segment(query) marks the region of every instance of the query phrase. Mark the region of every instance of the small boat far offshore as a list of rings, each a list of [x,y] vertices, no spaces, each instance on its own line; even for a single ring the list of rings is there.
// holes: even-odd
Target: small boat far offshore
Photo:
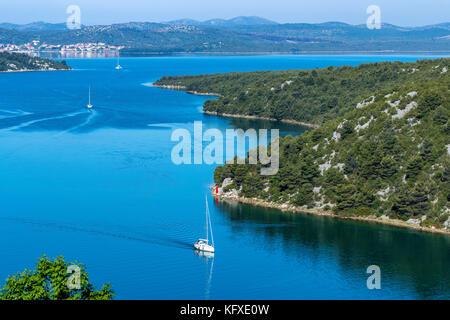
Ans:
[[[117,70],[123,69],[121,65],[120,64],[120,52],[118,52],[117,61],[117,66],[114,68]]]
[[[209,212],[207,199],[205,195],[206,205],[206,239],[198,239],[198,241],[194,243],[194,248],[198,250],[203,252],[214,253],[215,251],[214,244],[213,235],[210,216]],[[209,244],[209,233],[211,233],[211,244]]]
[[[93,108],[93,105],[91,103],[90,88],[89,86],[89,101],[87,107],[89,109]]]

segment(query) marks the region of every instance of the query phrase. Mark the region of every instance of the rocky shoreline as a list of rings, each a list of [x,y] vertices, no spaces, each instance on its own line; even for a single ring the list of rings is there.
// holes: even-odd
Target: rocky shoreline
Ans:
[[[275,121],[292,124],[304,126],[311,128],[317,128],[320,126],[318,125],[312,124],[295,120],[291,120],[287,119],[278,120],[274,118],[265,117],[250,115],[235,114],[221,113],[210,111],[202,111],[206,114],[225,117],[241,118],[262,120]]]
[[[158,85],[154,83],[150,83],[148,84],[144,84],[150,87],[155,87],[159,88],[164,89],[179,91],[183,91],[190,94],[204,96],[221,96],[220,94],[216,93],[204,93],[190,90],[186,90],[186,87],[184,86],[172,85]]]
[[[69,69],[39,69],[33,70],[29,69],[11,70],[0,71],[0,73],[10,73],[27,72],[39,72],[56,71],[69,71],[74,70],[71,68]]]
[[[214,115],[216,116],[237,118],[252,119],[261,120],[276,121],[303,126],[311,128],[317,128],[320,126],[318,125],[304,122],[295,120],[287,119],[278,120],[278,119],[268,117],[264,117],[253,115],[234,114],[222,113],[211,111],[207,111],[203,110],[203,113],[210,115]],[[182,91],[191,94],[195,95],[208,96],[215,96],[220,97],[221,95],[217,93],[204,93],[195,91],[187,90],[186,86],[176,85],[158,85],[154,83],[150,83],[146,86],[154,87],[171,90]]]
[[[307,209],[301,208],[291,205],[268,202],[260,199],[240,197],[233,194],[216,194],[212,193],[213,197],[221,200],[230,201],[235,201],[261,207],[276,209],[283,212],[287,212],[311,215],[322,216],[337,219],[359,221],[363,222],[381,224],[404,228],[412,229],[418,231],[439,234],[450,236],[450,230],[438,229],[431,227],[425,227],[413,224],[410,224],[401,220],[377,217],[373,216],[366,217],[350,216],[344,216],[338,215],[330,211],[324,210],[320,208]]]

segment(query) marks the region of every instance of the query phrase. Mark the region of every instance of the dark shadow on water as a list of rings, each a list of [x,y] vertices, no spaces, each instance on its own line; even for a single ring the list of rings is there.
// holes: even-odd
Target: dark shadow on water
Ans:
[[[306,131],[311,130],[311,128],[295,124],[286,123],[278,121],[263,120],[255,119],[238,118],[226,117],[229,121],[230,125],[237,129],[241,129],[245,131],[248,129],[254,129],[256,130],[265,129],[269,130],[274,129],[279,129],[281,136],[290,135],[300,135]],[[204,117],[218,117],[214,115],[209,115],[205,114]]]
[[[385,284],[390,282],[400,283],[402,288],[409,289],[416,293],[420,299],[450,299],[450,236],[417,232],[412,230],[383,225],[351,221],[346,221],[330,218],[288,213],[284,213],[277,210],[258,207],[227,201],[217,201],[216,210],[222,213],[228,221],[233,233],[252,234],[256,241],[263,241],[267,250],[279,250],[278,245],[282,246],[284,252],[290,256],[301,260],[305,254],[316,259],[334,259],[341,268],[341,272],[356,275],[360,274],[365,275],[366,268],[370,265],[379,265],[385,277]]]

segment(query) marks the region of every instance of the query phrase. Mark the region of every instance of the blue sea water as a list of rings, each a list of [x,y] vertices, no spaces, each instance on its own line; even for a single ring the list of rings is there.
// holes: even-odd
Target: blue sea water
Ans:
[[[71,261],[78,260],[87,265],[90,278],[97,287],[110,280],[118,299],[413,299],[450,298],[450,237],[385,226],[343,221],[326,218],[286,213],[208,198],[217,252],[214,259],[199,256],[192,250],[192,243],[204,234],[204,197],[213,181],[214,165],[173,165],[170,155],[175,142],[170,141],[171,132],[178,127],[192,131],[194,121],[202,121],[204,128],[267,127],[279,126],[283,134],[301,134],[304,128],[257,121],[232,120],[201,114],[201,105],[209,98],[144,86],[165,75],[199,74],[219,72],[313,68],[389,60],[413,61],[422,57],[410,56],[188,56],[182,57],[122,58],[123,70],[114,70],[115,59],[68,59],[68,64],[74,67],[74,71],[16,73],[0,74],[0,281],[10,275],[34,266],[37,259],[44,254],[52,257],[62,255]],[[366,268],[371,265],[381,266],[382,290],[368,290]],[[86,110],[88,86],[91,86],[93,110]]]

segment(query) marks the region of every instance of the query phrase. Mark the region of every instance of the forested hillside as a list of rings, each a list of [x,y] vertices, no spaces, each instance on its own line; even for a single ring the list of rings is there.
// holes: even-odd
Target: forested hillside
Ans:
[[[181,90],[221,94],[221,98],[205,101],[204,110],[212,112],[242,115],[248,115],[278,119],[286,119],[300,121],[315,124],[321,124],[344,114],[353,108],[357,104],[377,91],[385,89],[408,82],[428,80],[440,75],[440,71],[434,66],[439,65],[448,65],[448,59],[422,60],[414,63],[390,62],[363,64],[357,67],[345,66],[335,68],[331,67],[323,69],[233,73],[195,76],[180,76],[164,77],[156,82],[155,85],[178,86]]]
[[[0,72],[4,72],[9,71],[13,72],[16,71],[35,71],[40,70],[44,71],[55,70],[67,70],[71,69],[66,63],[65,61],[60,62],[52,60],[29,56],[24,54],[12,53],[0,52]]]
[[[412,64],[372,64],[353,69],[353,83],[366,84],[359,91],[357,86],[353,87],[354,93],[344,90],[346,85],[333,82],[347,94],[337,96],[339,108],[333,114],[338,116],[315,129],[296,137],[288,136],[280,139],[280,168],[277,174],[272,176],[260,176],[260,165],[228,165],[217,167],[214,176],[215,182],[220,186],[228,178],[223,193],[301,208],[313,208],[333,211],[340,215],[374,216],[406,220],[414,224],[450,229],[450,132],[448,119],[450,112],[450,59],[435,59]],[[346,67],[334,70],[321,70],[314,76],[310,71],[299,79],[335,79],[352,70]],[[337,91],[331,90],[326,94],[321,94],[318,99],[329,99]],[[261,90],[259,100],[264,100],[264,95],[274,91]],[[371,91],[369,73],[379,80],[373,82]],[[402,79],[396,85],[394,80],[388,85],[389,78]],[[288,75],[299,75],[302,71],[296,71]],[[287,109],[295,101],[282,106]],[[366,95],[356,103],[355,98]],[[264,89],[264,80],[259,86]],[[288,76],[277,82],[286,81]],[[278,85],[277,90],[284,90]],[[350,101],[345,102],[345,95]]]
[[[84,26],[77,30],[64,29],[64,24],[50,24],[41,22],[24,25],[0,24],[0,43],[24,44],[38,39],[43,43],[56,45],[63,44],[102,42],[110,45],[125,46],[121,54],[146,54],[204,52],[240,53],[245,52],[261,52],[270,53],[274,52],[293,53],[318,51],[333,52],[366,52],[370,51],[417,52],[429,51],[450,52],[449,23],[420,27],[401,27],[383,23],[381,30],[369,30],[366,25],[353,25],[337,22],[317,23],[319,24],[291,23],[280,24],[255,17],[239,17],[231,20],[214,19],[202,23],[197,21],[186,19],[166,23],[134,22],[105,25]]]

